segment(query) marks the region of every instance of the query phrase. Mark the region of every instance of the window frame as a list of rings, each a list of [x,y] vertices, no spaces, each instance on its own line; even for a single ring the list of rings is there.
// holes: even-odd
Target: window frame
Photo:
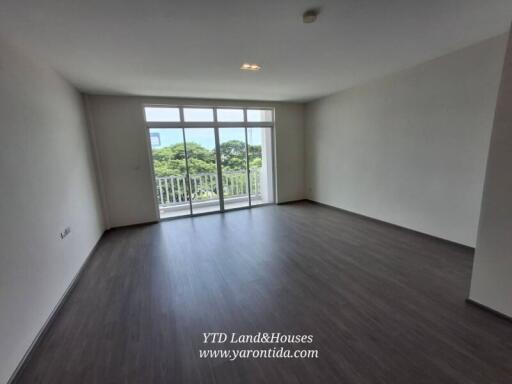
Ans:
[[[275,112],[274,108],[268,107],[263,107],[227,106],[189,105],[163,104],[143,104],[143,114],[145,123],[148,128],[186,128],[221,127],[248,127],[246,128],[268,127],[273,128],[275,124]],[[154,122],[146,121],[145,107],[154,108],[179,108],[180,122],[170,121],[162,121]],[[187,122],[184,119],[184,108],[207,109],[213,109],[213,121]],[[244,121],[228,122],[219,122],[217,119],[217,109],[239,109],[243,110]],[[246,110],[264,110],[271,111],[272,121],[268,122],[248,122]]]
[[[275,108],[271,107],[245,106],[238,106],[191,104],[146,103],[142,103],[142,115],[145,123],[146,141],[148,152],[148,160],[150,164],[151,181],[153,190],[153,197],[155,213],[158,221],[165,220],[172,220],[184,217],[191,217],[217,213],[221,213],[238,210],[277,204],[277,177],[275,127]],[[221,166],[217,166],[219,185],[219,194],[220,210],[215,212],[199,213],[193,213],[191,200],[189,200],[190,208],[190,214],[177,217],[160,218],[159,206],[156,194],[157,192],[150,137],[150,129],[155,128],[181,128],[183,133],[186,128],[214,128],[216,149],[220,147],[219,138],[219,128],[241,128],[242,126],[245,130],[246,138],[246,146],[248,145],[247,136],[247,128],[270,128],[271,132],[271,150],[272,172],[272,192],[273,198],[272,202],[264,204],[252,205],[251,200],[250,181],[249,168],[247,169],[249,206],[236,208],[225,210],[224,203]],[[146,121],[146,114],[145,107],[156,108],[178,108],[180,118],[179,122],[171,121],[167,122],[163,121],[154,122]],[[213,121],[193,122],[186,122],[184,118],[184,108],[207,109],[213,109]],[[244,120],[235,122],[219,122],[217,118],[217,109],[242,109]],[[270,111],[272,120],[269,122],[247,122],[247,110],[263,110]],[[220,164],[220,152],[216,151],[218,164]],[[246,161],[248,165],[248,151],[246,151]]]

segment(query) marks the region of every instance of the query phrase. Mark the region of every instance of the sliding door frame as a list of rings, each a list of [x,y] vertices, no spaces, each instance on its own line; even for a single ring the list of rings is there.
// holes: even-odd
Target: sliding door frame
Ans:
[[[223,106],[201,105],[146,104],[142,104],[143,116],[145,117],[144,108],[148,107],[163,108],[178,108],[181,122],[171,121],[146,122],[146,137],[148,148],[153,190],[153,199],[155,206],[155,210],[158,215],[158,221],[178,219],[178,218],[199,216],[217,213],[221,213],[270,205],[274,205],[276,200],[276,176],[275,172],[276,168],[275,159],[275,108],[267,107]],[[189,206],[189,214],[173,217],[161,218],[158,201],[156,195],[157,191],[151,144],[150,130],[155,128],[166,129],[181,129],[183,138],[186,170],[186,175]],[[208,212],[194,213],[192,204],[191,185],[185,130],[187,128],[213,128],[215,137],[215,148],[217,175],[217,185],[219,204],[219,210]],[[243,128],[245,136],[246,173],[248,200],[248,206],[226,209],[225,210],[223,176],[221,162],[219,128]],[[272,172],[272,202],[253,206],[251,199],[251,181],[249,159],[249,145],[247,132],[248,128],[270,128]],[[213,109],[213,121],[195,122],[185,122],[184,115],[184,108],[205,109]],[[243,121],[235,122],[218,122],[217,109],[232,109],[243,110]],[[247,110],[264,110],[271,111],[272,121],[268,122],[247,122]]]

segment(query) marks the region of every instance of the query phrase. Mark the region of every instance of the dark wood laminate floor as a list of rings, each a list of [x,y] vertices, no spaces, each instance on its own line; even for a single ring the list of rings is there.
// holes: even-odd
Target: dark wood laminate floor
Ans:
[[[113,230],[106,233],[78,284],[21,375],[18,383],[293,383],[436,383],[487,384],[512,382],[512,324],[464,302],[469,288],[473,252],[468,249],[374,221],[304,202],[165,222],[157,225]],[[203,331],[254,333],[259,331],[314,335],[313,343],[303,348],[319,349],[319,358],[306,360],[253,359],[230,361],[199,358]]]

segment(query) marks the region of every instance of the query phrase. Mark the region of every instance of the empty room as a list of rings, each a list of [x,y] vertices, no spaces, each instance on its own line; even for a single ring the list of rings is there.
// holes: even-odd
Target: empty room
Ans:
[[[229,384],[233,383],[454,384],[508,384],[512,382],[512,8],[511,0],[363,0],[188,0],[90,0],[1,0],[0,15],[0,384]]]

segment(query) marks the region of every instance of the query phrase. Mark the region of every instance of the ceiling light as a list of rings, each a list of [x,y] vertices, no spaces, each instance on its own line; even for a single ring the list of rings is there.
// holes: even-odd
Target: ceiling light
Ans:
[[[261,66],[257,64],[243,63],[240,68],[242,70],[253,71],[257,71],[261,70],[262,67]]]

